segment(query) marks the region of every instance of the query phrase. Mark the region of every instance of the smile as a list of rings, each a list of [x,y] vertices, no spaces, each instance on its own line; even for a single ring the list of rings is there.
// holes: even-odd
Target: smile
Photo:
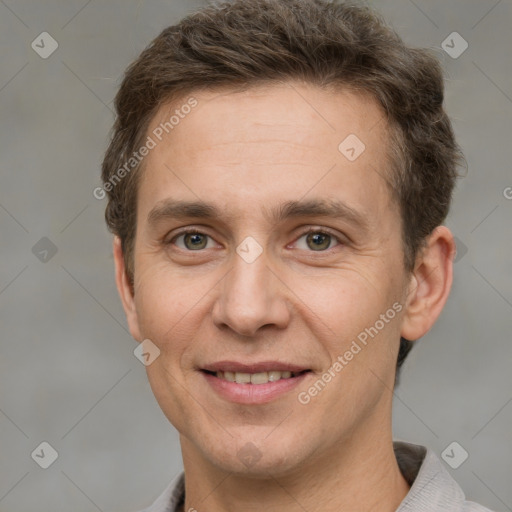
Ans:
[[[232,403],[252,405],[268,403],[279,398],[285,399],[287,395],[312,373],[309,369],[296,372],[288,370],[280,370],[260,371],[252,373],[244,372],[223,371],[219,370],[214,371],[200,370],[210,391],[222,399]]]
[[[288,379],[296,376],[304,372],[276,371],[266,371],[255,373],[250,373],[222,371],[218,371],[214,374],[217,378],[225,380],[229,382],[235,382],[239,384],[257,384],[255,385],[265,384],[269,382],[275,382],[284,379]]]

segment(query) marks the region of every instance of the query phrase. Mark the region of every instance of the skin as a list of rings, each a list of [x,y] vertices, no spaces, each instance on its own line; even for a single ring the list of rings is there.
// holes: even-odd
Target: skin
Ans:
[[[186,478],[186,510],[215,511],[340,511],[395,511],[409,490],[394,457],[391,418],[392,397],[399,338],[418,339],[432,327],[447,300],[452,281],[452,265],[455,249],[452,233],[442,225],[432,232],[412,274],[404,271],[400,213],[388,185],[387,126],[381,109],[372,98],[344,90],[328,91],[315,86],[289,82],[241,91],[202,91],[194,95],[199,104],[147,156],[138,194],[134,263],[135,275],[134,294],[129,287],[119,239],[113,239],[117,284],[133,337],[138,341],[149,339],[160,349],[160,355],[147,369],[149,382],[162,411],[179,432]],[[204,364],[226,359],[249,362],[273,360],[300,364],[312,370],[299,387],[268,403],[255,405],[234,404],[215,394],[199,370]],[[367,218],[365,229],[344,218],[309,216],[270,222],[263,212],[290,199],[339,199]],[[397,301],[403,308],[306,406],[296,399],[299,392],[306,391],[348,348],[357,335],[372,325]],[[167,198],[212,202],[222,210],[219,218],[162,219],[154,224],[148,221],[149,212]],[[337,148],[349,134],[355,134],[367,147],[352,163]],[[235,250],[248,235],[254,238],[264,251],[253,263],[247,263]],[[200,250],[182,236],[174,239],[182,227],[194,227],[203,234]],[[304,233],[309,227],[332,235],[319,250]],[[249,442],[260,459],[245,465],[238,452]],[[152,121],[148,134],[179,105],[164,105]]]

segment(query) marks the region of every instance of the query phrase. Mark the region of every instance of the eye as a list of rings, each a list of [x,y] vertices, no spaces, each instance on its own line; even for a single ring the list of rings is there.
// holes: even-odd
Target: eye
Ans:
[[[310,229],[299,238],[296,243],[300,246],[300,240],[305,238],[305,241],[299,249],[303,249],[306,250],[310,249],[317,252],[322,252],[328,249],[332,248],[332,242],[337,242],[337,245],[341,245],[340,239],[334,235],[326,231],[317,229]]]
[[[299,237],[295,243],[302,250],[311,250],[315,252],[324,252],[336,245],[343,245],[337,236],[323,229],[310,229]],[[210,236],[196,229],[190,229],[181,232],[168,241],[165,245],[175,245],[180,249],[187,251],[198,251],[215,247],[213,240]]]
[[[175,244],[181,249],[190,251],[194,251],[208,248],[212,248],[212,245],[208,245],[208,239],[212,240],[209,236],[196,230],[189,230],[181,233],[172,238],[167,244]],[[182,244],[177,242],[182,239]]]

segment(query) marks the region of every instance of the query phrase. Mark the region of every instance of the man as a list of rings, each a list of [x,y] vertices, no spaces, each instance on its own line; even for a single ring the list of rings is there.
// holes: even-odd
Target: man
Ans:
[[[184,472],[147,511],[225,511],[486,511],[482,506],[469,501],[431,450],[392,439],[391,415],[393,389],[399,367],[412,345],[435,323],[450,293],[455,246],[452,234],[444,225],[461,155],[443,106],[443,81],[438,62],[424,50],[410,49],[368,8],[310,0],[241,0],[203,9],[162,32],[129,68],[116,98],[117,120],[103,166],[104,189],[110,194],[105,218],[113,233],[117,283],[131,333],[141,343],[151,387],[165,415],[180,433]]]

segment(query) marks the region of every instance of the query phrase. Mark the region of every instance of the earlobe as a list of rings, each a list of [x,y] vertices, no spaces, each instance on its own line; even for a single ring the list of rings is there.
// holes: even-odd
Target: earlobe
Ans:
[[[417,263],[411,279],[408,295],[405,300],[406,306],[402,324],[401,336],[409,340],[417,340],[426,334],[434,324],[441,312],[446,302],[450,292],[453,276],[453,260],[455,253],[455,246],[453,235],[446,226],[438,226],[427,239],[427,245],[418,257]]]
[[[127,275],[120,238],[115,235],[113,242],[113,253],[115,265],[115,272],[116,284],[126,316],[130,332],[134,339],[141,342],[140,330],[133,292]]]

